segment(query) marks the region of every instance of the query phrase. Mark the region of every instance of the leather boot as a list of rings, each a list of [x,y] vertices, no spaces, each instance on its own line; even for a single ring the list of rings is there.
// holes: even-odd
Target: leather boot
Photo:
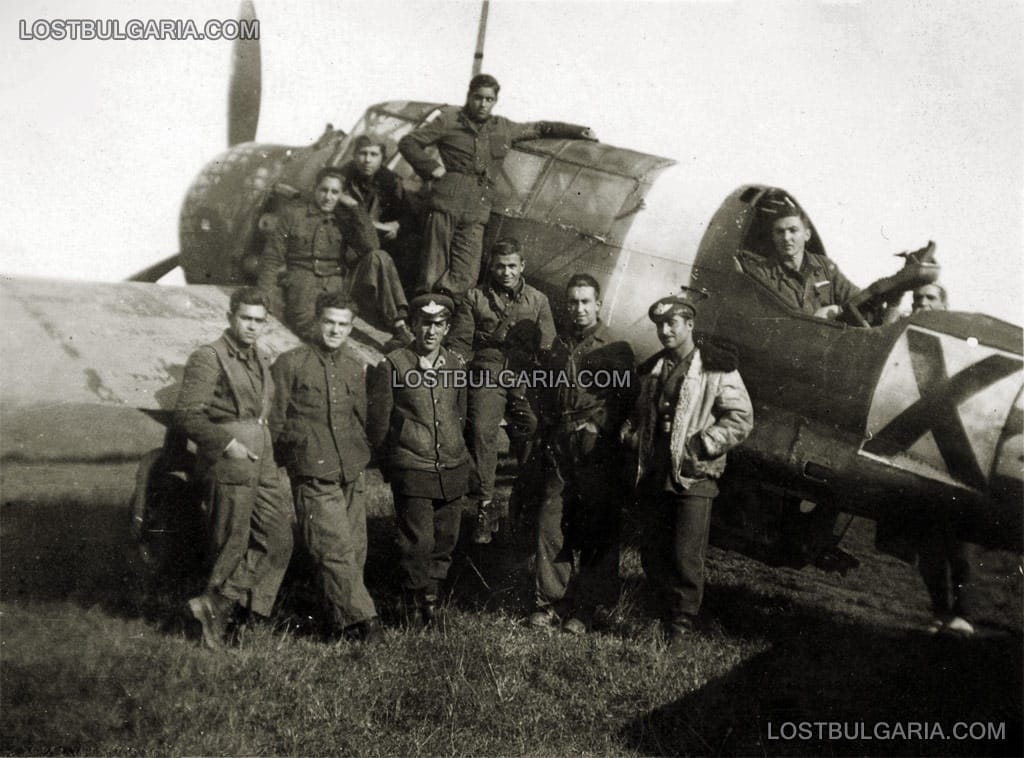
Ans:
[[[190,599],[187,603],[188,610],[194,619],[201,624],[204,645],[209,649],[217,651],[223,650],[227,626],[236,603],[214,591],[209,591]]]
[[[499,520],[493,500],[483,500],[478,503],[477,518],[476,523],[472,537],[472,541],[476,544],[489,544],[492,540],[493,534],[497,532],[499,528]]]

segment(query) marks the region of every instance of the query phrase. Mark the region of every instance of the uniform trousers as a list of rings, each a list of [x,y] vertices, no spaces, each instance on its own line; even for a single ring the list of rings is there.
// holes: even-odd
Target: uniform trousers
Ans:
[[[343,291],[355,300],[364,319],[383,329],[391,330],[395,321],[407,317],[407,301],[397,268],[391,256],[385,250],[373,250],[362,256],[353,268],[349,269],[345,274]]]
[[[314,340],[319,332],[315,310],[316,300],[320,294],[328,292],[341,292],[347,283],[341,275],[325,276],[318,276],[314,272],[299,268],[292,268],[286,274],[284,291],[285,321],[300,338],[307,340]]]
[[[498,458],[498,436],[500,423],[503,417],[509,421],[506,430],[514,449],[532,439],[537,429],[537,418],[526,396],[524,387],[486,387],[470,388],[468,402],[469,448],[476,464],[477,476],[472,497],[479,500],[489,500],[493,498]]]
[[[935,523],[918,546],[918,569],[930,595],[933,614],[938,617],[955,616],[971,619],[975,604],[975,571],[979,561],[980,547],[973,543],[958,540],[953,527],[946,518],[940,523]]]
[[[437,595],[440,586],[447,576],[452,560],[451,556],[458,541],[461,523],[463,497],[452,500],[409,495],[393,492],[398,530],[398,542],[403,590],[422,595]]]
[[[488,215],[476,209],[470,212],[456,213],[434,210],[428,213],[424,224],[420,275],[416,288],[417,294],[444,290],[456,296],[462,295],[477,284],[480,273],[483,239]]]
[[[536,605],[538,609],[551,609],[561,614],[570,613],[576,607],[590,609],[599,604],[613,605],[616,600],[619,556],[618,545],[620,506],[619,467],[614,462],[614,449],[592,432],[584,430],[557,435],[545,452],[542,498],[538,516],[536,554]],[[580,551],[579,566],[574,566],[574,550]]]
[[[668,621],[676,621],[697,615],[702,602],[704,586],[704,566],[710,531],[713,498],[684,492],[659,491],[652,486],[641,489],[640,516],[642,533],[641,558],[645,573],[660,593],[666,596]]]
[[[331,622],[338,630],[375,617],[376,608],[364,584],[364,573],[367,551],[365,484],[361,473],[356,481],[347,483],[307,477],[297,478],[294,484],[295,505],[301,533],[307,549],[317,568],[318,581],[331,614]]]
[[[407,318],[407,300],[395,265],[389,254],[382,250],[374,250],[362,256],[353,268],[343,268],[341,275],[321,276],[302,268],[292,268],[287,272],[285,291],[285,321],[303,339],[314,340],[319,332],[315,311],[316,297],[325,292],[340,292],[355,300],[364,319],[381,329],[392,330],[395,320]]]
[[[261,456],[258,461],[221,458],[204,476],[208,547],[211,565],[206,591],[216,592],[263,616],[270,614],[290,558],[293,546],[293,513],[286,485],[270,453],[269,431],[262,425],[252,432],[265,436],[263,446],[257,446],[252,439],[241,440]]]

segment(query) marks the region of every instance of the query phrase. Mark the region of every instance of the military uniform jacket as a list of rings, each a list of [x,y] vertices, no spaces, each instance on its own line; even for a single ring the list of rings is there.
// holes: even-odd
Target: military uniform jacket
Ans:
[[[474,215],[480,221],[486,221],[493,203],[495,186],[504,159],[514,143],[544,136],[573,138],[582,136],[583,127],[553,122],[517,123],[501,116],[492,115],[481,123],[472,121],[459,106],[444,106],[437,118],[420,126],[399,141],[399,151],[424,181],[432,182],[429,199],[429,208],[443,212]],[[448,172],[439,180],[432,180],[432,172],[441,164]],[[442,163],[426,153],[429,146],[436,146]]]
[[[555,430],[570,430],[585,422],[592,422],[603,435],[614,437],[629,411],[634,375],[634,354],[628,343],[611,339],[604,324],[600,323],[585,331],[580,340],[568,333],[561,333],[554,341],[548,360],[549,376],[556,378],[561,375],[566,376],[568,387],[559,382],[541,393],[543,423]],[[598,380],[614,374],[618,378],[617,382],[604,382]],[[607,373],[598,377],[598,371]]]
[[[753,427],[753,413],[750,398],[734,363],[730,370],[716,370],[706,366],[699,348],[695,348],[680,386],[675,407],[671,413],[670,451],[672,479],[685,490],[705,478],[717,478],[724,472],[727,452],[747,438]],[[637,483],[642,478],[653,455],[659,412],[658,405],[663,386],[664,364],[670,358],[669,351],[663,349],[639,367],[639,391],[627,429],[630,435],[634,435],[638,445]],[[717,369],[726,367],[715,362]]]
[[[365,210],[360,207],[350,209],[339,206],[334,213],[324,213],[310,200],[298,200],[289,204],[277,214],[276,222],[270,232],[259,263],[258,284],[265,293],[277,285],[277,276],[282,268],[304,268],[325,275],[339,274],[343,263],[352,263],[366,253],[379,247],[377,235]]]
[[[411,223],[411,210],[402,183],[396,174],[382,165],[373,176],[367,179],[360,174],[354,162],[349,161],[343,168],[345,179],[343,186],[344,191],[357,200],[372,221],[382,222],[399,221],[401,227]]]
[[[750,256],[744,259],[744,268],[747,273],[773,290],[790,308],[812,315],[821,308],[830,305],[843,305],[861,290],[847,279],[829,258],[805,251],[800,271],[796,272],[784,266],[775,258],[756,258]]]
[[[458,468],[469,463],[469,454],[463,439],[467,403],[466,374],[465,364],[457,354],[442,347],[435,368],[428,370],[421,368],[418,354],[412,348],[402,348],[390,353],[372,372],[370,382],[367,431],[372,445],[379,452],[382,467],[389,470],[406,469],[434,472]],[[426,375],[432,372],[433,382]]]
[[[447,345],[466,359],[473,368],[495,370],[506,368],[519,370],[533,366],[540,353],[550,349],[555,335],[555,329],[549,301],[545,295],[522,280],[516,292],[503,293],[493,286],[470,289],[457,304]]]
[[[271,358],[256,346],[246,349],[239,346],[228,330],[219,339],[194,351],[187,360],[175,412],[175,422],[197,446],[201,464],[208,465],[217,460],[235,436],[235,422],[246,421],[265,423],[270,411],[273,383],[270,371]]]
[[[276,449],[281,453],[277,460],[286,466],[291,477],[310,477],[348,482],[355,481],[370,460],[370,447],[365,431],[367,404],[365,375],[362,363],[344,346],[332,352],[315,345],[303,345],[281,355],[272,367],[276,392],[269,422]]]

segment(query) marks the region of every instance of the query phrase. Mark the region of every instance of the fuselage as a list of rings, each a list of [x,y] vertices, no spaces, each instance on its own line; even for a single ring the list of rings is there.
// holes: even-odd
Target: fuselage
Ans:
[[[683,285],[707,289],[712,296],[697,318],[698,334],[734,345],[755,406],[755,432],[736,454],[739,466],[806,500],[834,502],[847,511],[877,518],[914,500],[976,514],[986,528],[985,542],[1020,549],[1022,503],[1022,329],[978,313],[926,312],[882,327],[858,328],[796,312],[742,271],[739,256],[759,245],[758,204],[767,193],[782,191],[757,185],[742,186],[723,199],[715,179],[696,177],[676,161],[598,143],[538,139],[515,146],[505,160],[486,241],[513,235],[525,246],[528,280],[547,293],[559,315],[566,281],[575,272],[591,273],[603,285],[602,319],[644,359],[660,347],[646,313],[650,303]],[[182,254],[188,282],[251,282],[262,241],[260,229],[277,196],[308,185],[319,166],[348,161],[353,137],[369,131],[388,144],[388,163],[415,197],[422,183],[394,149],[400,137],[438,112],[434,103],[390,102],[371,107],[347,138],[323,139],[310,149],[239,145],[206,170],[218,181],[196,181],[182,214]],[[814,252],[825,253],[820,234],[813,234]],[[204,208],[224,216],[220,220],[204,217]],[[237,165],[238,180],[222,180]],[[214,190],[234,200],[212,200]]]

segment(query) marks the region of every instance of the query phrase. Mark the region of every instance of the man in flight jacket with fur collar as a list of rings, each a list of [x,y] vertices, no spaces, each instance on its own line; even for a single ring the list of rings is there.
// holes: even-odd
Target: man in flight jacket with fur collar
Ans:
[[[735,356],[719,348],[697,348],[692,335],[697,302],[704,294],[684,287],[682,294],[659,299],[648,311],[664,348],[639,367],[639,391],[632,416],[622,427],[621,441],[638,451],[637,481],[643,530],[642,561],[646,575],[667,595],[667,621],[670,642],[676,642],[694,629],[703,594],[705,555],[709,536],[712,502],[718,491],[716,480],[724,472],[726,452],[745,440],[754,425],[750,398],[736,367]]]

